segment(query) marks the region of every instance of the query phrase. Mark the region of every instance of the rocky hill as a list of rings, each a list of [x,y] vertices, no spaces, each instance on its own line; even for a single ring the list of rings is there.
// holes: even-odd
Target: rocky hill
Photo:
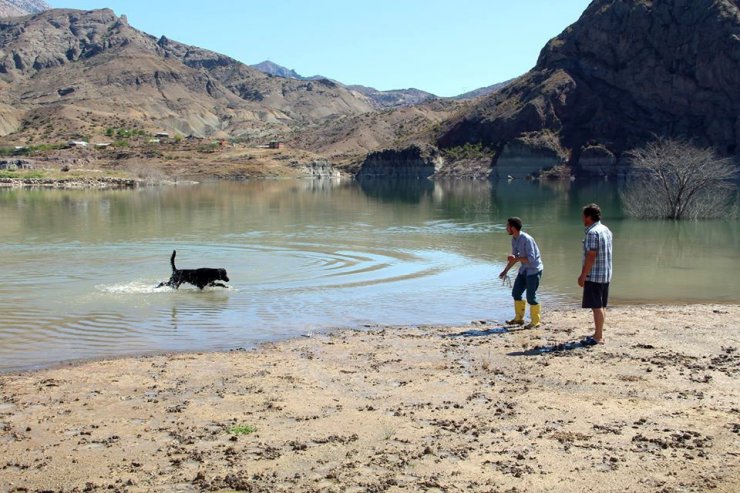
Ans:
[[[582,172],[608,173],[613,171],[626,151],[658,136],[688,138],[700,145],[712,146],[724,155],[737,155],[740,151],[740,11],[737,0],[594,0],[578,20],[544,47],[534,68],[499,92],[485,98],[468,111],[448,123],[439,134],[437,144],[443,149],[477,144],[491,150],[495,165],[516,167],[522,163],[538,160],[537,169],[566,161]]]
[[[372,100],[376,107],[380,109],[405,107],[419,104],[429,100],[438,98],[434,94],[414,88],[380,91],[374,88],[358,85],[350,85],[349,88],[362,94]]]
[[[515,79],[511,79],[506,81],[477,89],[453,97],[452,99],[460,100],[473,99],[492,94],[502,89]]]
[[[4,19],[0,24],[0,135],[19,133],[29,137],[40,136],[46,139],[95,133],[107,127],[138,128],[173,131],[184,135],[207,136],[237,136],[258,138],[283,134],[301,126],[371,111],[374,104],[364,96],[327,80],[303,81],[272,77],[226,56],[164,38],[157,39],[128,25],[125,16],[118,17],[109,9],[86,11],[53,9],[32,16]]]
[[[361,85],[346,85],[333,79],[332,82],[357,92],[365,96],[372,101],[376,109],[396,108],[415,105],[436,97],[435,95],[415,88],[381,91],[374,88]],[[300,80],[309,80],[326,79],[325,77],[317,75],[307,77],[303,76],[292,70],[275,63],[268,60],[252,66],[254,68],[273,76]]]
[[[51,9],[50,5],[42,0],[0,0],[0,17],[14,17],[37,13]]]
[[[468,107],[469,102],[443,99],[431,99],[418,104],[357,115],[296,132],[287,142],[293,147],[307,150],[323,156],[350,171],[356,171],[359,165],[367,155],[379,150],[417,146],[426,146],[432,140],[435,133],[442,123]]]
[[[308,80],[321,79],[326,78],[321,76],[305,77],[298,74],[295,70],[284,67],[269,60],[267,60],[250,66],[264,73],[279,77],[301,80]]]

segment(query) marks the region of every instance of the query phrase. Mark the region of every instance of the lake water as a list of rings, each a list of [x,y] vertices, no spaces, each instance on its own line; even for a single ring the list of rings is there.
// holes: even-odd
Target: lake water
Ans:
[[[52,365],[62,361],[154,352],[216,350],[251,347],[259,343],[338,328],[404,324],[454,324],[480,320],[502,320],[513,312],[509,289],[497,278],[511,246],[504,227],[507,216],[519,215],[540,246],[546,268],[540,290],[545,321],[549,307],[578,304],[582,237],[581,206],[592,201],[600,203],[615,238],[613,303],[740,302],[740,286],[735,269],[740,259],[740,223],[736,220],[697,222],[636,221],[623,218],[615,185],[605,181],[590,183],[480,182],[367,184],[277,180],[238,183],[232,182],[119,191],[0,190],[2,281],[0,288],[0,371]],[[169,257],[176,248],[178,268],[225,267],[231,279],[230,289],[181,287],[179,291],[153,287],[170,276]]]

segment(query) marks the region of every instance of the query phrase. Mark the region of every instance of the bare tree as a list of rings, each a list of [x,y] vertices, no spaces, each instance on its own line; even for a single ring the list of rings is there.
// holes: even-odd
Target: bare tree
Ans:
[[[730,211],[737,193],[737,187],[733,180],[737,170],[733,161],[728,158],[718,158],[712,149],[697,147],[686,141],[660,138],[641,148],[628,152],[632,166],[628,184],[620,192],[625,212],[629,215],[642,218],[687,219],[722,217]]]

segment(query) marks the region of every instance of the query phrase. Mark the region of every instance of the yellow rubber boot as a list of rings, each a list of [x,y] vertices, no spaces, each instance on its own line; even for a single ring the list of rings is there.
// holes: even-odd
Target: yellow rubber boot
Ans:
[[[541,321],[541,304],[535,305],[530,305],[530,311],[531,323],[527,324],[525,328],[534,328],[539,326]]]
[[[506,321],[507,324],[512,325],[524,325],[524,319],[526,308],[526,302],[523,300],[514,300],[515,314],[515,318],[511,320]]]

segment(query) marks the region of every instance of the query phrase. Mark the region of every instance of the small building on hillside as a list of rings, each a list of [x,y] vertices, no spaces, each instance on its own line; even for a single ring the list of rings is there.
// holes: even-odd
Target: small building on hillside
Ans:
[[[154,134],[155,139],[156,138],[169,138],[169,136],[170,136],[168,132],[158,132]]]
[[[280,149],[282,146],[282,142],[275,140],[269,142],[267,147],[271,149]]]

